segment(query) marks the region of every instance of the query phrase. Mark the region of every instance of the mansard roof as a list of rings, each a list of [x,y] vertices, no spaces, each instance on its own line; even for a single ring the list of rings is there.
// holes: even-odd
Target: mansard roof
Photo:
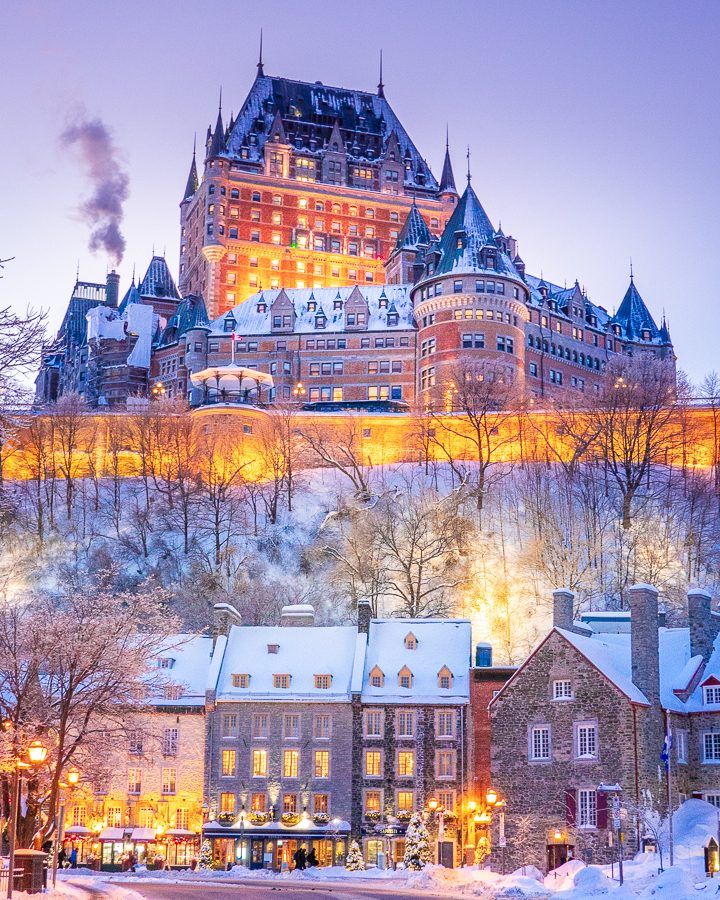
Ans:
[[[158,340],[158,346],[166,346],[175,342],[182,335],[193,328],[209,328],[209,319],[204,300],[201,296],[187,295],[178,305],[176,313],[169,319]]]
[[[140,296],[144,298],[151,298],[156,297],[180,300],[180,296],[166,261],[164,257],[155,255],[152,259],[138,289]]]
[[[630,340],[641,339],[643,331],[648,331],[652,341],[661,341],[660,331],[646,305],[639,293],[631,276],[630,284],[616,314],[612,319],[612,324],[619,324],[623,330],[625,336]]]
[[[431,236],[428,228],[416,204],[413,203],[398,237],[395,250],[416,250],[420,247],[427,247],[431,242]]]
[[[228,157],[258,163],[262,161],[264,144],[271,134],[272,123],[279,114],[289,143],[305,152],[321,154],[327,147],[336,122],[349,160],[359,163],[376,163],[384,157],[390,136],[394,131],[400,148],[401,160],[407,159],[410,164],[405,173],[405,184],[437,193],[438,183],[384,96],[368,92],[328,86],[318,82],[312,83],[259,74],[244,102],[223,152]]]
[[[486,271],[480,253],[486,246],[496,249],[497,268],[490,270],[521,278],[509,255],[498,247],[495,240],[496,231],[469,182],[465,191],[458,203],[440,239],[439,248],[441,256],[434,274],[441,274]]]

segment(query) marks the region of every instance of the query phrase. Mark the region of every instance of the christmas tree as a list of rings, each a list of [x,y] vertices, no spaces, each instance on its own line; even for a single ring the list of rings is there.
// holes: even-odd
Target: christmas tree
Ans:
[[[404,859],[405,868],[411,870],[420,870],[431,861],[431,856],[428,831],[420,815],[415,812],[407,826]]]
[[[198,864],[198,869],[211,869],[213,864],[212,850],[210,841],[206,839],[201,846],[200,856]]]
[[[352,841],[350,844],[345,863],[345,868],[350,871],[362,871],[366,868],[363,856],[357,841]]]

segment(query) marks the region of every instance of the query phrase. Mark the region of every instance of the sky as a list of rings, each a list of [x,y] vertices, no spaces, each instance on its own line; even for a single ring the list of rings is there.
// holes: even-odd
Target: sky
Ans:
[[[215,121],[220,86],[225,114],[238,111],[254,79],[260,28],[264,29],[265,73],[371,91],[377,85],[379,52],[383,50],[386,97],[439,178],[447,123],[456,178],[461,186],[469,144],[474,187],[495,225],[516,237],[528,270],[562,284],[579,280],[593,301],[613,311],[625,293],[632,258],[636,284],[657,320],[667,315],[680,366],[698,383],[709,370],[720,369],[714,335],[720,334],[720,305],[712,270],[720,241],[719,84],[720,0],[515,0],[510,4],[479,0],[366,0],[362,3],[232,0],[219,4],[174,0],[4,0],[0,33],[0,258],[11,257],[0,280],[0,307],[34,305],[48,309],[53,332],[60,322],[79,267],[81,279],[104,281],[108,257],[88,250],[89,230],[76,211],[90,190],[77,156],[59,137],[81,114],[101,118],[110,130],[130,186],[122,227],[128,248],[119,268],[123,293],[136,266],[141,275],[154,252],[165,252],[175,274],[179,249],[179,203],[187,176],[195,131],[202,142],[208,124]]]

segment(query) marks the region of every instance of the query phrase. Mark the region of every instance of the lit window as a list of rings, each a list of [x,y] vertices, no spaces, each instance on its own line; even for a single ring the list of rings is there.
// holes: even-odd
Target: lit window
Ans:
[[[265,812],[266,808],[266,795],[263,793],[253,793],[251,796],[250,808],[252,812]]]
[[[234,776],[236,773],[236,750],[223,750],[221,757],[221,775],[225,777]]]
[[[283,754],[283,777],[288,778],[298,778],[299,750],[285,750]]]
[[[249,687],[249,674],[245,673],[239,674],[232,674],[232,686],[236,688],[241,688],[245,689]]]
[[[378,750],[365,750],[365,777],[382,777],[382,752]]]
[[[414,808],[414,791],[397,791],[397,812],[403,812],[405,813],[412,812]]]
[[[365,791],[364,798],[364,809],[365,813],[380,813],[382,806],[382,795],[380,791]]]
[[[415,763],[414,751],[410,750],[400,750],[397,755],[397,773],[399,777],[413,777],[415,772]]]
[[[220,794],[220,813],[229,814],[233,814],[235,811],[236,800],[235,793],[225,792]]]
[[[283,812],[293,814],[297,813],[297,794],[283,794]]]
[[[267,751],[263,749],[256,749],[252,751],[252,777],[267,777]]]
[[[329,771],[330,753],[326,750],[316,750],[314,756],[314,778],[329,778]]]

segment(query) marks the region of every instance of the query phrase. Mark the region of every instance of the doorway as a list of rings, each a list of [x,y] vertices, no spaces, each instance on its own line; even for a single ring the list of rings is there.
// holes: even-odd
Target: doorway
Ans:
[[[570,860],[574,858],[574,846],[564,843],[547,844],[547,872],[552,871]]]

